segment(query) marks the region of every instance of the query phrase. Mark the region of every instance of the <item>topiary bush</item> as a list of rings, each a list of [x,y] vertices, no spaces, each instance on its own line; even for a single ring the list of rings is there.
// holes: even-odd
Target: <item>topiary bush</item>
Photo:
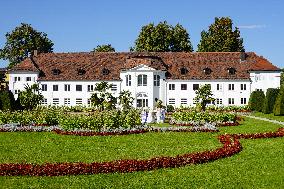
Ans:
[[[273,112],[273,110],[276,100],[277,97],[279,92],[279,89],[273,88],[268,88],[267,90],[265,99],[262,112],[266,114],[269,114]]]
[[[276,99],[273,112],[275,116],[276,115],[277,116],[284,115],[284,87],[281,87],[278,95]]]
[[[249,108],[253,111],[255,111],[262,112],[265,99],[265,96],[263,91],[253,91],[250,96],[249,103]]]
[[[11,111],[15,109],[16,108],[15,105],[16,104],[15,101],[13,93],[10,91],[0,91],[0,98],[1,110],[9,110]]]

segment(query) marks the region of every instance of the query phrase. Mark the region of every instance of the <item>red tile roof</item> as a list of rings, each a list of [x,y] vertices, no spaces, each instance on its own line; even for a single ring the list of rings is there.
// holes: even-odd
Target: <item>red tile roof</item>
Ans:
[[[241,53],[239,52],[208,52],[204,53],[166,52],[128,52],[116,53],[112,52],[110,53],[43,53],[31,58],[25,60],[11,69],[10,71],[17,71],[21,70],[30,71],[41,71],[39,80],[120,80],[120,71],[124,69],[130,69],[142,64],[146,65],[155,69],[167,71],[167,78],[170,79],[232,79],[249,79],[249,75],[248,71],[262,71],[266,70],[275,71],[280,71],[280,69],[273,65],[267,60],[260,56],[259,56],[252,52],[246,52],[244,61],[240,61]],[[237,72],[232,75],[228,72],[228,68],[234,68]],[[60,69],[60,75],[53,75],[53,69]],[[180,69],[185,67],[188,72],[182,76]],[[209,68],[213,71],[209,74],[205,74],[204,69]],[[85,70],[85,74],[79,75],[78,73],[79,68]],[[110,74],[102,74],[103,70],[107,70]]]

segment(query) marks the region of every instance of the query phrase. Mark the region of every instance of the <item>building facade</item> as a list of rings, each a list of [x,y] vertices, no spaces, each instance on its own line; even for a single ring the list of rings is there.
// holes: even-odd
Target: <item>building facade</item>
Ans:
[[[27,59],[9,70],[9,88],[17,98],[18,93],[28,85],[38,83],[44,96],[43,105],[62,105],[69,106],[90,104],[90,98],[95,89],[95,85],[101,81],[105,81],[113,85],[110,91],[117,97],[122,90],[129,90],[134,98],[134,107],[153,107],[157,99],[162,100],[164,105],[172,105],[176,107],[194,105],[195,92],[201,85],[210,84],[214,96],[216,105],[246,105],[252,91],[261,90],[265,92],[269,88],[278,88],[280,85],[280,69],[273,65],[266,59],[252,52],[188,53],[181,52],[139,53],[110,53],[44,53]]]

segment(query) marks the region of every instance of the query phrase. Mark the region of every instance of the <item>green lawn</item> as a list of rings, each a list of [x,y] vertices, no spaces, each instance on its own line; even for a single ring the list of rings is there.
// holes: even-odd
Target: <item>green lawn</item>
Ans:
[[[228,158],[222,159],[209,163],[178,168],[163,169],[146,172],[139,172],[123,174],[107,174],[53,177],[0,177],[0,187],[5,188],[281,188],[284,184],[284,138],[276,138],[272,139],[241,140],[244,150],[240,153]],[[171,155],[215,148],[220,145],[216,138],[219,134],[226,133],[251,133],[272,131],[276,131],[280,126],[275,124],[262,122],[257,120],[246,118],[246,120],[241,126],[235,127],[222,127],[220,133],[151,133],[135,135],[108,137],[88,137],[62,136],[50,133],[0,133],[0,162],[20,162],[22,161],[42,163],[46,161],[83,161],[87,162],[96,161],[104,161],[122,158],[137,158],[142,159],[160,155]]]
[[[273,120],[281,121],[284,122],[284,116],[274,116],[273,112],[272,114],[266,114],[259,112],[255,112],[251,115],[261,117]]]

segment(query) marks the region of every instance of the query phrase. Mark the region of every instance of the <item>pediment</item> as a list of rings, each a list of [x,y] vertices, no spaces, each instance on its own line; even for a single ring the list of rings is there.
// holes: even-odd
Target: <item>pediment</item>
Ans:
[[[146,65],[141,64],[137,66],[133,68],[132,68],[128,70],[135,71],[152,71],[157,70]]]

